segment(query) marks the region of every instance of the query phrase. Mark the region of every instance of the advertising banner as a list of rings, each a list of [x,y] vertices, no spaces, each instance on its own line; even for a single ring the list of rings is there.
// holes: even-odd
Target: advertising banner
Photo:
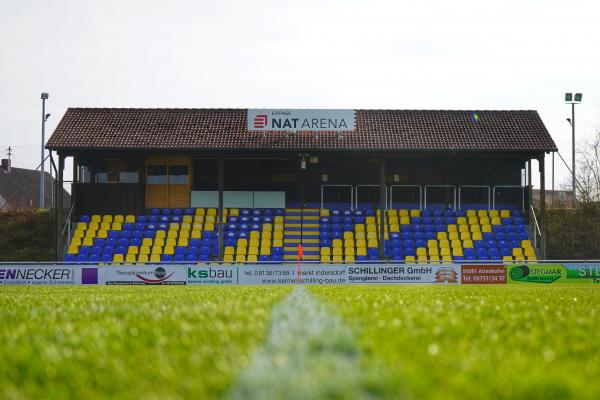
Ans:
[[[504,265],[461,265],[461,284],[506,284],[506,269]]]
[[[187,282],[190,285],[196,285],[200,284],[205,285],[229,285],[238,283],[238,272],[240,267],[230,265],[210,264],[200,264],[196,265],[191,265],[185,266]]]
[[[251,285],[256,284],[296,284],[298,281],[298,273],[297,266],[288,264],[261,265],[255,264],[256,265],[247,264],[239,267],[238,283]],[[302,284],[342,284],[347,283],[347,265],[307,264],[301,266],[300,279]]]
[[[0,266],[0,284],[13,285],[34,285],[38,284],[47,285],[62,285],[85,284],[98,284],[98,268],[94,266],[54,265],[46,265],[42,264],[38,265],[33,264],[29,265],[16,265],[4,264]]]
[[[352,131],[355,127],[355,111],[346,109],[345,110],[339,109],[248,109],[247,120],[247,129],[250,131]]]
[[[357,265],[347,266],[348,270],[348,283],[447,283],[460,283],[461,279],[461,270],[460,266],[454,265],[409,265],[380,264],[376,265]]]
[[[185,285],[187,281],[186,276],[186,270],[184,266],[152,265],[133,266],[101,267],[102,284],[111,285]]]
[[[543,284],[556,283],[600,283],[600,264],[592,264],[583,263],[579,264],[525,264],[521,265],[507,266],[508,283],[539,283]]]

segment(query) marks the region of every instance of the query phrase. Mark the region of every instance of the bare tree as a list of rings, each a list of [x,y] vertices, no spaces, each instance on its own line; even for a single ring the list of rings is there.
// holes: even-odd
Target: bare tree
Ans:
[[[578,152],[578,159],[577,164],[578,168],[576,177],[577,181],[578,201],[585,203],[600,203],[600,130],[598,130],[590,140],[585,141],[583,147]]]

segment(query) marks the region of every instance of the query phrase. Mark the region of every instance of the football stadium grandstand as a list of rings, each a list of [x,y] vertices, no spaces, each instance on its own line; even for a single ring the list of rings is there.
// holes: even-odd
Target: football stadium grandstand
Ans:
[[[58,153],[58,178],[62,183],[65,157],[73,157],[72,202],[60,208],[69,230],[59,247],[64,249],[64,262],[158,263],[222,261],[232,263],[297,261],[298,245],[303,245],[303,260],[325,263],[349,263],[385,260],[410,263],[501,262],[524,262],[544,258],[544,204],[543,200],[539,222],[531,212],[531,159],[538,159],[543,186],[544,154],[557,149],[536,111],[301,110],[181,109],[92,109],[72,108],[67,111],[46,146]],[[303,121],[317,121],[302,130],[295,127],[311,112],[318,116]]]

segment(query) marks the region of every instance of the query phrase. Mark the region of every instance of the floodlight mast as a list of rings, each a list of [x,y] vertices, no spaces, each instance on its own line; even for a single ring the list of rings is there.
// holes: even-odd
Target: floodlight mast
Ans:
[[[48,93],[43,92],[40,97],[42,101],[42,132],[41,149],[40,172],[40,186],[39,190],[40,194],[39,203],[39,208],[45,208],[45,181],[44,177],[45,151],[44,147],[45,143],[45,124],[49,114],[47,115],[45,111],[45,102],[49,97]]]
[[[571,126],[572,130],[572,171],[571,169],[572,177],[572,205],[574,209],[576,206],[576,161],[575,156],[576,152],[575,143],[575,105],[581,103],[582,99],[582,93],[565,93],[565,101],[567,104],[571,104],[572,115],[570,119],[567,119]]]

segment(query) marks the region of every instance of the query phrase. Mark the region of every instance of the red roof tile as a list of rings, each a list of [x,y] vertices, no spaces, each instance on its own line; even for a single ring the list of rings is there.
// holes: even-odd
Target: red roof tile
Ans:
[[[536,111],[456,111],[434,110],[356,110],[356,130],[338,135],[332,132],[298,132],[294,133],[274,132],[249,132],[246,127],[247,113],[245,109],[137,109],[69,108],[46,145],[51,149],[69,151],[83,149],[189,150],[311,150],[318,149],[322,150],[437,151],[554,151],[557,147]],[[476,121],[472,113],[477,113],[479,117]]]

